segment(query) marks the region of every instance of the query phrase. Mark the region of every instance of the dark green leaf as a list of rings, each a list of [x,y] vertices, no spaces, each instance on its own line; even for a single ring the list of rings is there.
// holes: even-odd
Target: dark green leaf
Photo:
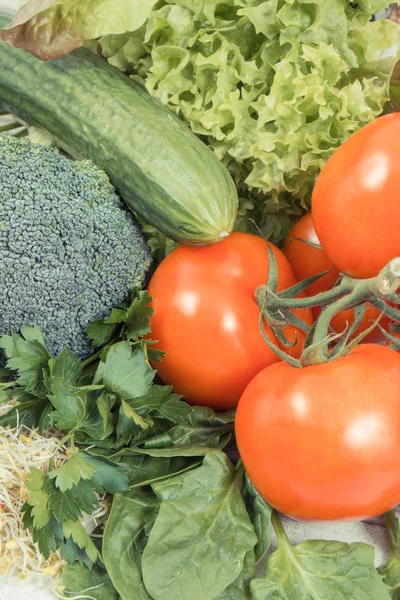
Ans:
[[[50,365],[50,375],[53,377],[62,379],[66,382],[75,387],[82,372],[82,363],[72,351],[68,348],[64,348],[57,358],[52,361]]]
[[[153,423],[152,419],[149,417],[145,418],[141,417],[137,411],[132,408],[131,404],[123,399],[121,399],[121,407],[126,416],[133,421],[136,425],[145,430],[149,428]]]
[[[63,571],[61,578],[61,583],[64,587],[63,593],[66,598],[71,597],[82,597],[80,598],[90,597],[96,600],[119,600],[119,595],[112,584],[106,571],[95,564],[91,570],[85,566],[77,563],[70,566],[66,566]]]
[[[53,407],[51,403],[46,401],[43,404],[44,407],[37,422],[37,425],[41,434],[48,432],[52,428],[53,424],[53,420],[51,414],[53,411]]]
[[[149,360],[153,363],[161,363],[165,355],[165,352],[151,346],[155,343],[157,342],[147,341],[146,340],[147,355]]]
[[[111,411],[114,405],[116,400],[116,396],[114,394],[104,393],[96,400],[99,413],[102,419],[103,427],[103,433],[102,437],[106,438],[113,433],[116,419],[114,415]]]
[[[386,525],[391,551],[389,559],[378,571],[384,583],[388,589],[392,600],[400,600],[400,522],[395,513],[395,509],[386,514]]]
[[[247,495],[246,502],[247,508],[257,536],[258,542],[255,547],[255,555],[256,563],[260,562],[270,547],[270,534],[272,509],[268,503],[261,497],[251,482],[247,475],[245,476]]]
[[[146,440],[144,445],[146,449],[167,448],[175,448],[179,455],[178,448],[202,447],[220,449],[224,448],[229,441],[233,430],[233,425],[229,424],[218,427],[204,427],[187,424],[178,425],[163,433]]]
[[[63,521],[62,526],[63,532],[66,539],[71,538],[73,541],[80,549],[85,551],[89,559],[94,563],[99,556],[98,550],[92,540],[79,521],[70,520],[72,521]]]
[[[390,600],[390,596],[379,577],[374,566],[374,551],[373,547],[360,543],[347,544],[333,541],[307,541],[293,547],[285,540],[280,543],[277,551],[272,554],[268,561],[264,579],[254,579],[251,584],[251,590],[254,600],[274,600],[280,598],[289,600],[348,600],[352,599],[369,600]]]
[[[140,347],[133,350],[128,342],[120,342],[110,347],[106,357],[103,376],[103,380],[106,387],[124,400],[128,400],[145,395],[156,373],[151,367],[147,361],[144,352]]]
[[[128,490],[128,480],[129,466],[122,464],[118,464],[104,457],[95,457],[83,452],[79,452],[83,459],[93,471],[91,477],[91,481],[99,493],[108,492],[115,495],[117,491],[123,492]]]
[[[32,534],[33,543],[38,543],[39,549],[44,558],[48,559],[51,552],[55,552],[60,545],[63,539],[62,528],[60,523],[52,516],[49,522],[45,527],[38,529],[33,529]]]
[[[50,399],[55,409],[51,414],[58,428],[66,430],[77,429],[85,422],[89,409],[89,393],[75,386],[82,370],[82,364],[68,348],[64,349],[51,365],[50,383],[51,391]]]
[[[90,324],[86,329],[86,333],[89,338],[92,342],[92,345],[96,347],[101,347],[105,345],[112,340],[112,339],[118,332],[118,327],[114,322],[106,323],[105,321],[101,321],[97,320]]]
[[[141,564],[141,556],[148,539],[149,531],[156,517],[159,503],[152,492],[138,489],[124,494],[117,493],[114,499],[110,515],[105,530],[103,540],[103,556],[105,565],[115,587],[121,596],[122,600],[151,600],[144,585]]]
[[[246,553],[258,542],[245,507],[241,492],[242,473],[236,472],[225,454],[216,451],[207,453],[202,466],[177,477],[184,479],[177,498],[162,502],[159,513],[142,556],[143,576],[147,592],[154,598],[161,598],[165,600],[208,600],[217,596],[240,575]]]
[[[189,405],[182,401],[179,395],[172,393],[172,386],[162,386],[152,385],[144,396],[139,397],[129,401],[130,406],[141,414],[157,413],[160,416],[175,423],[183,423],[193,410]]]
[[[142,454],[158,458],[161,457],[176,457],[180,456],[185,457],[194,457],[203,456],[212,451],[216,448],[209,448],[205,446],[188,446],[176,446],[164,448],[128,448],[123,450],[123,455],[133,455]]]
[[[116,433],[118,441],[117,447],[124,447],[130,443],[134,435],[139,433],[141,429],[132,419],[128,417],[122,407],[120,405],[118,416],[118,421],[116,429]]]
[[[0,339],[0,348],[3,349],[7,359],[7,367],[12,370],[18,371],[18,383],[28,391],[43,398],[46,394],[46,387],[43,381],[43,370],[47,369],[49,361],[52,358],[45,345],[43,334],[37,326],[23,326],[21,329],[21,335],[13,332],[11,335],[3,335]]]
[[[154,311],[151,305],[151,298],[146,291],[139,291],[135,297],[134,297],[130,306],[126,312],[126,322],[123,333],[124,337],[129,340],[135,340],[139,337],[143,336],[151,331],[150,320],[154,312]]]
[[[58,428],[64,430],[73,430],[81,428],[87,418],[88,412],[89,397],[87,393],[82,391],[77,391],[77,389],[70,386],[64,379],[53,377],[51,387],[52,392],[50,399],[56,410],[51,413],[51,416],[54,420]]]
[[[84,513],[90,514],[97,505],[98,502],[93,483],[87,480],[81,480],[78,485],[73,486],[72,488],[62,492],[55,487],[54,483],[51,479],[46,486],[46,490],[51,490],[50,484],[54,486],[48,502],[48,508],[51,510],[58,521],[74,520],[82,517]]]
[[[48,406],[48,400],[41,400],[37,397],[26,393],[18,395],[18,399],[23,399],[23,403],[14,406],[2,416],[0,418],[0,427],[6,427],[8,426],[15,427],[23,425],[31,429],[37,427]]]
[[[225,413],[216,413],[211,409],[204,407],[191,407],[191,412],[186,415],[183,422],[156,435],[143,440],[146,448],[155,448],[188,447],[192,445],[199,447],[203,445],[209,448],[223,448],[229,441],[234,428],[234,423],[235,411],[229,411]],[[142,442],[135,440],[135,445]]]
[[[22,518],[23,527],[26,529],[35,527],[34,526],[32,514],[32,508],[26,501],[21,508]]]
[[[202,460],[200,457],[193,459],[185,457],[178,457],[172,458],[166,457],[156,458],[144,455],[128,455],[122,454],[121,459],[129,468],[128,476],[129,486],[132,488],[151,484],[153,482],[167,478],[201,464]]]
[[[87,555],[84,549],[79,548],[79,546],[73,541],[72,537],[70,537],[64,541],[62,545],[60,554],[62,559],[67,561],[68,564],[71,565],[77,560],[81,565],[85,565],[89,569],[93,569],[93,562]]]

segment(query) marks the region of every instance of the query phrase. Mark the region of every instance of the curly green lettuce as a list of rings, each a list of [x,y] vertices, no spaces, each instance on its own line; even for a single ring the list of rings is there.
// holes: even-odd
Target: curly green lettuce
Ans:
[[[316,177],[327,159],[350,135],[382,113],[387,101],[387,78],[395,61],[394,57],[380,58],[383,51],[396,45],[397,26],[386,20],[370,22],[371,15],[385,6],[385,1],[371,0],[356,4],[338,0],[189,0],[168,0],[157,3],[143,26],[133,33],[106,36],[101,39],[102,53],[111,63],[143,83],[149,92],[189,124],[192,130],[208,143],[234,176],[242,196],[242,209],[237,228],[246,230],[253,227],[251,219],[263,233],[281,240],[292,220],[309,207],[311,193]]]

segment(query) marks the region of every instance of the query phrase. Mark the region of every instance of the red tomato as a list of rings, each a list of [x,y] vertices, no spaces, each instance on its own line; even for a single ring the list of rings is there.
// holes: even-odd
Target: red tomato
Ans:
[[[259,373],[247,387],[239,402],[235,425],[238,448],[248,475],[261,495],[278,510],[289,516],[301,520],[363,519],[384,513],[400,503],[400,355],[387,347],[373,344],[358,345],[348,356],[328,362],[298,369],[283,362],[270,366]]]
[[[198,248],[181,246],[168,255],[156,270],[152,278],[148,289],[155,312],[151,322],[151,337],[158,341],[156,347],[166,352],[166,356],[157,367],[161,379],[168,384],[189,403],[207,405],[219,410],[235,407],[248,382],[263,368],[277,361],[278,357],[266,344],[259,330],[259,309],[254,297],[254,292],[258,286],[266,283],[268,274],[268,247],[266,242],[257,236],[241,233],[233,233],[224,240],[214,245]],[[278,263],[279,275],[279,290],[295,284],[294,275],[283,253],[271,245]],[[290,351],[296,356],[300,355],[305,335],[288,326],[284,331],[289,339],[294,341],[298,335],[298,342]],[[312,321],[311,310],[301,310],[296,313],[310,325]],[[265,330],[272,340],[278,343],[267,325]]]
[[[331,289],[335,284],[339,277],[340,273],[334,266],[332,262],[326,255],[324,251],[313,247],[301,241],[310,242],[314,244],[320,244],[319,240],[315,231],[311,212],[308,212],[296,222],[287,235],[284,245],[283,251],[289,262],[298,281],[300,281],[329,270],[330,272],[307,288],[306,293],[309,296]]]
[[[283,251],[289,262],[296,277],[299,281],[330,269],[332,270],[308,288],[305,293],[309,296],[331,289],[339,278],[340,273],[327,256],[324,250],[315,248],[299,240],[303,240],[316,244],[321,244],[315,231],[311,212],[307,212],[293,227],[286,238]],[[331,322],[332,328],[338,333],[344,332],[354,321],[354,309],[347,309],[335,315]],[[370,327],[380,316],[380,311],[368,303],[368,308],[365,312],[362,321],[354,334],[353,338]],[[375,328],[363,341],[375,341],[376,334]],[[388,327],[389,321],[388,317],[382,317],[380,323],[381,327]],[[313,309],[314,320],[318,317],[321,311],[319,306]]]
[[[312,197],[312,210],[314,223],[317,234],[328,256],[341,271],[358,278],[374,277],[392,258],[400,255],[400,238],[399,234],[400,214],[399,192],[400,186],[400,171],[398,167],[398,158],[400,154],[400,113],[393,113],[381,117],[364,127],[348,139],[332,156],[327,162],[317,180]]]

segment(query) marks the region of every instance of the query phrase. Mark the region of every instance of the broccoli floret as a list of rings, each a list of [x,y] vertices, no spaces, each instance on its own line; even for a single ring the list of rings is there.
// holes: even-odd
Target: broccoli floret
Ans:
[[[134,287],[142,287],[151,261],[150,251],[132,214],[127,211],[105,173],[90,162],[69,160],[55,149],[34,144],[27,140],[1,135],[0,143],[0,334],[18,331],[23,324],[37,325],[43,330],[49,351],[57,355],[66,344],[81,357],[87,357],[93,350],[85,333],[86,327],[94,320],[103,318],[110,313],[112,307],[125,301]]]

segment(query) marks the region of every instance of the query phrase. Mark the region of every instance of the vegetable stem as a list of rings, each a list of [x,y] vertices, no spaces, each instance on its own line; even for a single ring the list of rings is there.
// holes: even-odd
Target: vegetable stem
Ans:
[[[282,522],[278,513],[275,509],[272,512],[271,519],[274,529],[278,539],[278,544],[282,544],[286,546],[291,545],[289,539],[283,526]]]
[[[393,509],[385,514],[385,521],[388,537],[391,553],[392,556],[400,556],[400,552],[398,536],[398,526],[396,514],[395,509]]]

